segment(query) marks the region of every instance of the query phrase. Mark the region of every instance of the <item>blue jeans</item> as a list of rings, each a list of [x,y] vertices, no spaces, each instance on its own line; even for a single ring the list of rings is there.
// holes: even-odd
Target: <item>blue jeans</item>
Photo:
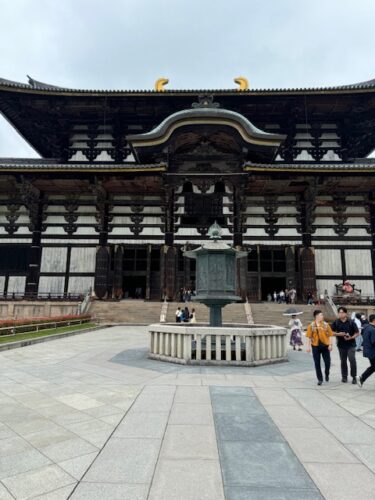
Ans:
[[[361,347],[363,342],[363,338],[361,334],[355,338],[356,345],[356,349],[362,348]]]

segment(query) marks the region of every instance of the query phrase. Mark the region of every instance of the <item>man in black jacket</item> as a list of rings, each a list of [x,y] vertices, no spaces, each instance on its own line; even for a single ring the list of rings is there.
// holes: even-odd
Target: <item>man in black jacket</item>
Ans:
[[[358,385],[361,387],[367,378],[375,372],[375,314],[371,314],[369,317],[369,324],[365,326],[362,332],[363,340],[363,356],[369,358],[370,365],[361,376],[357,378]]]
[[[346,384],[348,376],[348,368],[347,361],[349,358],[351,376],[353,385],[357,383],[357,366],[355,357],[356,345],[355,339],[359,334],[358,328],[355,322],[348,318],[347,308],[341,306],[338,310],[338,318],[332,323],[331,328],[337,338],[337,344],[340,356],[341,366],[342,382]]]

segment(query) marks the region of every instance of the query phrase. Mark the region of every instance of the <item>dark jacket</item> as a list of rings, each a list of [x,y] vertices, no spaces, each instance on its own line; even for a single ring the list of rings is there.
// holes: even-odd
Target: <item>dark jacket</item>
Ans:
[[[368,358],[371,359],[375,359],[375,326],[374,326],[370,324],[364,327],[362,331],[363,343],[363,356]]]

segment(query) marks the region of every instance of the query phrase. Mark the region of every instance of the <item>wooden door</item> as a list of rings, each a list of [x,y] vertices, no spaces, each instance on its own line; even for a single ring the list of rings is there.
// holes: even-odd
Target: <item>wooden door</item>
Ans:
[[[123,296],[123,245],[116,245],[114,253],[114,262],[113,285],[113,294],[116,299],[121,299]]]
[[[99,246],[98,248],[97,246],[94,286],[95,293],[98,298],[101,299],[107,298],[108,293],[109,279],[109,270],[110,258],[109,247]]]
[[[308,292],[311,292],[315,297],[316,293],[316,281],[315,264],[315,260],[314,249],[311,247],[307,248],[302,248],[300,255],[300,269],[301,283],[302,297],[306,301]]]

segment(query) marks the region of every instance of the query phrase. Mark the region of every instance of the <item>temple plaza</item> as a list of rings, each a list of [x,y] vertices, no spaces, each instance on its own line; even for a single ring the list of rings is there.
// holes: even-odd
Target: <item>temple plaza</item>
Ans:
[[[204,500],[297,499],[362,500],[375,499],[375,379],[370,378],[362,389],[352,384],[342,384],[337,349],[332,352],[333,365],[329,382],[317,387],[310,354],[288,350],[289,362],[251,368],[177,365],[148,359],[148,334],[146,326],[114,326],[53,341],[0,352],[0,500],[20,499],[61,500],[69,499],[152,500]],[[356,355],[360,373],[368,363],[360,355]]]

